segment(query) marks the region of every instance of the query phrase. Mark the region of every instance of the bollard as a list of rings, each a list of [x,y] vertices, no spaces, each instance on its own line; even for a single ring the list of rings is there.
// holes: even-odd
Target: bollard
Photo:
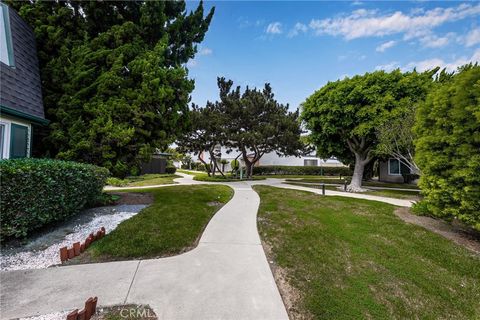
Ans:
[[[344,186],[344,191],[347,191],[347,182],[345,179]]]
[[[325,184],[322,184],[322,195],[325,195]]]
[[[62,263],[66,261],[67,259],[68,261],[68,251],[67,247],[63,247],[61,248],[60,249],[60,259]]]

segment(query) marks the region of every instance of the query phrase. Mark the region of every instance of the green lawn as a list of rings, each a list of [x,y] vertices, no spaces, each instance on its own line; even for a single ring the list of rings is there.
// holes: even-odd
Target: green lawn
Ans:
[[[268,259],[274,262],[276,274],[280,271],[284,273],[288,283],[299,295],[293,295],[294,309],[291,313],[291,318],[335,319],[480,319],[480,258],[440,236],[419,227],[405,223],[395,216],[393,212],[395,207],[385,203],[341,197],[324,197],[303,191],[279,189],[265,186],[254,186],[261,199],[258,221],[260,235],[266,244]]]
[[[177,186],[144,190],[137,192],[148,192],[154,194],[154,203],[133,217],[121,223],[117,228],[100,240],[94,243],[87,251],[92,260],[112,260],[134,258],[142,258],[166,256],[180,253],[193,247],[211,218],[233,195],[233,191],[229,186],[215,185],[197,185],[195,186]]]
[[[205,172],[194,171],[184,170],[179,170],[179,172],[189,174],[194,176],[194,180],[198,181],[213,182],[231,182],[240,181],[240,179],[233,176],[232,174],[228,173],[225,174],[225,177],[218,173],[216,173],[215,177],[211,176],[209,177],[207,173]],[[263,176],[254,176],[253,178],[248,180],[262,180],[267,179]]]
[[[174,184],[173,179],[180,178],[181,176],[173,174],[147,174],[143,175],[126,177],[125,179],[110,178],[107,180],[107,184],[115,186],[123,187],[128,186],[144,186],[170,184]]]
[[[317,177],[319,178],[312,177],[297,179],[293,179],[293,177],[287,177],[286,181],[291,182],[317,183],[324,183],[339,184],[343,185],[345,182],[344,178],[340,179],[338,177]],[[361,184],[364,186],[391,188],[414,189],[420,189],[417,185],[397,183],[390,183],[374,181],[365,181]],[[351,181],[348,177],[347,182]]]
[[[416,201],[421,199],[420,192],[415,190],[384,190],[372,189],[366,192],[359,192],[365,194],[392,198],[412,200]],[[290,180],[285,183],[287,184],[294,185],[312,188],[321,189],[323,185],[319,184],[310,184],[298,182],[294,182],[294,180]],[[325,185],[326,190],[339,191],[339,192],[343,191],[343,186],[341,190],[337,186]]]

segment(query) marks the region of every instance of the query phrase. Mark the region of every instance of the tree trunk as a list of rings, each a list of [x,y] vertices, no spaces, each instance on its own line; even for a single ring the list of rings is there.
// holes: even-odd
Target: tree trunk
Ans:
[[[207,171],[208,176],[210,176],[210,170],[208,170],[207,165],[207,164],[202,157],[201,158],[199,154],[198,159],[204,164],[205,168],[206,173]]]
[[[224,173],[220,169],[216,160],[216,158],[214,152],[209,150],[210,157],[211,161],[211,170],[213,171],[213,175],[214,177],[217,170],[219,171],[222,176],[222,177],[226,178],[225,177]]]
[[[350,183],[347,187],[347,191],[350,192],[362,192],[366,191],[366,190],[362,188],[362,183],[363,175],[365,167],[370,161],[372,159],[369,159],[367,155],[360,154],[356,152],[355,153],[355,163],[354,170],[351,182]]]

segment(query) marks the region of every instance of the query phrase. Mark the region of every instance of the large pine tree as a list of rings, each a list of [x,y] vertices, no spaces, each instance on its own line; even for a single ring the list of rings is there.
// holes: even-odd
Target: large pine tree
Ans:
[[[31,2],[9,2],[34,29],[37,39],[45,107],[51,123],[48,135],[43,141],[43,150],[58,158],[93,163],[106,167],[118,176],[134,173],[140,162],[148,159],[154,148],[164,148],[185,130],[188,120],[188,103],[190,94],[194,88],[194,82],[188,78],[187,61],[193,58],[208,29],[214,10],[205,15],[202,2],[194,11],[186,13],[185,1],[85,1],[48,2],[39,0]]]

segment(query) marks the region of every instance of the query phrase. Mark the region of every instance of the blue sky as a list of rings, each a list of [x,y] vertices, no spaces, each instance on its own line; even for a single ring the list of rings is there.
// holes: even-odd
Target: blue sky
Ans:
[[[291,109],[295,109],[311,94],[329,81],[380,69],[391,70],[395,68],[425,70],[437,65],[453,70],[459,65],[472,61],[480,61],[480,2],[456,1],[429,2],[425,1],[351,1],[332,1],[302,2],[272,1],[253,2],[239,1],[207,1],[204,6],[208,9],[215,5],[215,14],[209,30],[194,60],[188,62],[189,76],[195,79],[195,88],[191,101],[204,106],[207,100],[215,100],[219,97],[216,82],[217,76],[223,76],[234,81],[236,85],[262,87],[265,82],[270,83],[278,100],[283,103],[289,103]],[[187,8],[194,8],[199,2],[187,2]]]

